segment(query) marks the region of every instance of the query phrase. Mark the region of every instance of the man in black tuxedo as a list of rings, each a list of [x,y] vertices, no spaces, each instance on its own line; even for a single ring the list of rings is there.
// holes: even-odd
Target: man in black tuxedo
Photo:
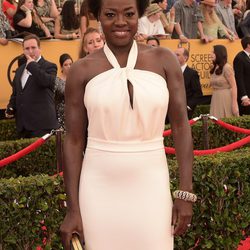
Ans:
[[[10,118],[15,115],[17,131],[21,137],[27,138],[34,137],[40,137],[54,129],[58,128],[54,100],[54,87],[57,70],[57,66],[54,64],[45,60],[41,55],[40,44],[39,38],[35,35],[27,35],[23,41],[23,51],[27,61],[18,68],[15,74],[12,87],[13,89],[11,97],[5,113],[7,118]]]
[[[242,48],[243,46],[243,51],[239,52],[234,59],[233,64],[234,68],[237,87],[238,98],[238,102],[240,115],[250,115],[250,37],[245,37],[241,39]]]
[[[198,103],[199,99],[203,96],[202,92],[201,87],[199,76],[197,71],[191,68],[187,65],[187,62],[189,58],[189,51],[185,48],[178,48],[175,52],[176,55],[180,64],[183,74],[185,86],[187,103],[187,107],[188,115],[189,119],[191,119],[195,108]]]

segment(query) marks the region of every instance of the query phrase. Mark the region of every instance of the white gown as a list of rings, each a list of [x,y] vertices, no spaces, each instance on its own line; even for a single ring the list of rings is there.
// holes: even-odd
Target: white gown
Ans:
[[[171,229],[172,202],[169,185],[169,176],[162,135],[163,134],[165,117],[167,112],[169,95],[166,83],[163,77],[150,71],[134,69],[138,53],[137,45],[134,41],[129,54],[126,68],[121,68],[111,50],[105,44],[104,51],[106,56],[113,68],[96,76],[88,82],[85,91],[84,102],[87,109],[89,122],[88,131],[88,140],[81,173],[79,195],[81,213],[83,224],[86,248],[88,250],[173,250],[173,237]],[[130,102],[127,81],[133,85],[133,109]]]

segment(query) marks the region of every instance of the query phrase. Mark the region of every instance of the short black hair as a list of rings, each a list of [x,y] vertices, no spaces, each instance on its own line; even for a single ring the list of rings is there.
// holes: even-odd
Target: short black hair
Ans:
[[[153,40],[157,42],[158,46],[160,46],[160,42],[158,38],[155,36],[148,36],[146,42],[147,44],[149,40],[150,41]]]
[[[247,37],[243,37],[241,40],[241,44],[244,50],[247,48],[248,44],[250,44],[250,36],[245,36]]]
[[[102,1],[105,1],[103,0],[84,0],[88,2],[87,4],[90,11],[98,21],[99,17],[99,16],[102,5]],[[137,4],[137,6],[139,17],[142,17],[144,13],[150,2],[150,0],[136,0]],[[116,0],[118,1],[120,0]]]

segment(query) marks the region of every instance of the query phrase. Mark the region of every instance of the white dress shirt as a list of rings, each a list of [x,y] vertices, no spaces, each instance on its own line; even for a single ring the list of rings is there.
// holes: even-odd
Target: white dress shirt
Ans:
[[[21,77],[21,82],[22,88],[23,90],[25,86],[29,76],[32,75],[26,68],[26,66]],[[37,62],[41,59],[41,55],[36,61]]]

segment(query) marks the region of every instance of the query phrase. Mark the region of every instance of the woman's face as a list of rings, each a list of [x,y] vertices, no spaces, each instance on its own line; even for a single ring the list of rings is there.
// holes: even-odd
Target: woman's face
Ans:
[[[66,59],[68,60],[65,60],[62,66],[62,72],[66,75],[67,75],[72,64],[73,63],[71,59]]]
[[[214,51],[215,50],[211,51],[210,56],[211,59],[214,63],[216,59],[216,56],[214,52]]]
[[[138,26],[138,15],[137,4],[136,0],[103,0],[99,18],[101,22],[103,31],[107,42],[110,46],[123,46],[130,45],[133,41],[134,35],[136,34]]]
[[[25,4],[24,2],[25,7],[26,7],[31,10],[33,9],[33,0],[25,0]]]
[[[168,9],[167,8],[167,0],[163,0],[163,1],[158,3],[160,7],[164,10]]]
[[[90,54],[94,52],[94,51],[103,47],[104,46],[104,42],[100,34],[96,32],[92,32],[94,33],[89,33],[85,35],[84,40],[84,50],[85,52]]]
[[[151,20],[151,21],[155,22],[159,20],[160,20],[161,16],[161,12],[162,14],[161,10],[160,12],[158,12],[150,16]]]
[[[209,5],[205,5],[206,11],[210,14],[212,14],[213,10],[214,12],[214,7]]]

